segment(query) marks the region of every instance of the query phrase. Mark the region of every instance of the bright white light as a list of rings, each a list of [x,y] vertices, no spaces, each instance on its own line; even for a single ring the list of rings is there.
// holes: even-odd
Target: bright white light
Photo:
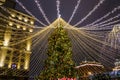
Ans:
[[[29,67],[24,67],[25,70],[29,69],[27,68]]]
[[[11,22],[8,23],[10,24],[8,25],[13,26],[13,23]]]
[[[61,17],[60,10],[60,1],[58,0],[56,1],[57,11],[57,17],[60,18]]]
[[[26,27],[23,27],[23,30],[26,30]]]
[[[104,19],[109,16],[109,15],[114,13],[115,12],[120,9],[120,6],[117,7],[112,10],[112,11],[107,13],[107,14],[100,18],[90,24],[86,25],[86,27],[93,26],[95,26],[93,25],[100,21]]]
[[[88,71],[88,75],[91,75],[93,73],[89,72]]]
[[[28,22],[28,19],[26,18],[23,19],[25,20],[23,21]]]
[[[30,22],[33,26],[34,22],[33,21]]]
[[[8,46],[8,42],[6,41],[4,41],[3,44],[4,46]]]
[[[80,4],[81,0],[78,0],[77,5],[76,5],[70,18],[68,21],[68,25],[70,23],[74,16]]]
[[[15,17],[15,14],[13,13],[10,14],[12,15],[10,16]]]
[[[47,22],[49,25],[50,23],[50,22],[47,17],[41,6],[39,1],[38,0],[34,0],[36,4],[43,16]]]
[[[29,32],[33,32],[33,29],[29,29]]]
[[[21,20],[22,20],[22,16],[18,16],[18,19]]]
[[[89,13],[82,19],[77,23],[73,26],[76,26],[80,24],[88,18],[97,8],[98,10],[98,7],[106,0],[100,0],[100,1]]]
[[[3,63],[0,63],[0,67],[3,67]]]
[[[61,15],[59,13],[58,18],[61,18]]]
[[[20,25],[17,25],[18,30],[20,27]]]

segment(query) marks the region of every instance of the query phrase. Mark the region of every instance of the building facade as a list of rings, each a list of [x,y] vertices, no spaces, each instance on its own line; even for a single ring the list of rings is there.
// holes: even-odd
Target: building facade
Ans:
[[[34,22],[34,18],[28,15],[11,8],[7,7],[3,5],[4,6],[0,6],[0,75],[3,76],[11,76],[9,75],[21,77],[26,77],[28,76],[29,68],[30,57],[31,51],[32,37],[30,35],[32,34],[33,30]]]

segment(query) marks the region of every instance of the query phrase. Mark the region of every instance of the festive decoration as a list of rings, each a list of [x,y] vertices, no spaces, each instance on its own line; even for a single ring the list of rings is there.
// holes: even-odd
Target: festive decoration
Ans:
[[[98,7],[106,0],[100,0],[98,4],[96,5],[95,6],[86,16],[74,25],[75,26],[76,26],[80,24],[88,18],[97,8],[98,10]]]
[[[66,30],[64,30],[62,23],[63,22],[59,22],[56,26],[57,26],[51,35],[48,40],[48,51],[47,53],[48,57],[45,61],[45,67],[44,67],[45,69],[41,72],[40,76],[40,80],[52,80],[66,78],[74,78],[76,73],[74,68],[75,66],[74,62],[72,60],[72,50],[71,45],[72,47],[70,39],[68,37]]]

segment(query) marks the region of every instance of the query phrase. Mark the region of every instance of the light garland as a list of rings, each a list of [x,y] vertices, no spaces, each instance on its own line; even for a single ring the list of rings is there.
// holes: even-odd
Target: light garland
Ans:
[[[75,67],[78,68],[86,66],[94,66],[103,67],[103,65],[99,64],[93,64],[88,63]]]
[[[89,13],[82,19],[77,23],[73,26],[76,26],[80,24],[88,18],[97,8],[98,10],[98,7],[106,0],[100,0],[100,1]]]
[[[50,23],[50,22],[47,17],[41,6],[39,1],[38,0],[34,0],[36,4],[43,16],[47,22],[49,25]]]
[[[81,0],[78,0],[77,3],[77,5],[76,5],[70,18],[68,21],[68,24],[71,22],[79,6],[81,2]]]
[[[56,4],[57,10],[57,17],[60,18],[61,17],[60,10],[60,0],[56,0]]]
[[[120,17],[120,14],[116,15],[118,16],[113,17],[102,22],[95,25],[93,26],[99,26],[103,24],[113,20],[113,19],[118,18]]]
[[[76,52],[79,56],[80,55],[81,55],[80,53],[79,55],[78,53],[82,51],[80,50],[83,49],[85,50],[81,50],[86,54],[83,54],[82,53],[82,58],[83,57],[87,56],[85,55],[89,56],[94,59],[94,58],[96,59],[95,55],[96,57],[97,55],[101,58],[102,56],[106,56],[107,55],[107,57],[111,58],[110,59],[113,57],[109,57],[111,55],[104,54],[101,56],[100,55],[100,54],[95,53],[95,50],[99,51],[97,50],[99,49],[97,49],[95,48],[92,52],[92,47],[94,47],[96,45],[97,48],[100,47],[101,47],[101,46],[94,43],[95,42],[91,43],[89,43],[93,41],[91,40],[89,42],[89,39],[93,39],[93,40],[98,42],[101,43],[105,42],[103,41],[102,41],[95,39],[94,38],[90,33],[85,32],[81,34],[80,33],[76,33],[76,29],[75,31],[70,33],[73,35],[69,37],[71,37],[75,48],[77,48],[74,52]],[[47,45],[44,44],[47,44],[47,38],[51,31],[47,31],[50,29],[46,29],[42,31],[40,31],[33,36],[28,38],[28,39],[30,38],[32,38],[39,35],[40,36],[36,39],[34,39],[34,44],[35,42],[34,46],[40,47],[38,51],[35,51],[34,49],[34,53],[38,53],[33,56],[35,57],[33,58],[32,56],[32,61],[33,61],[33,59],[37,56],[37,54],[42,55],[44,54],[47,48]],[[118,17],[116,16],[112,18],[111,18],[108,20],[101,23],[98,23],[100,24],[96,26],[102,25],[101,26],[102,27],[116,23],[118,21],[120,20],[118,20],[113,22],[108,23],[106,22],[108,22]],[[33,65],[35,64],[33,64],[31,65],[35,67],[32,67],[32,69],[35,70],[31,72],[34,73],[39,69]],[[34,63],[38,65],[39,64],[43,61],[41,60],[40,62],[40,59],[37,59],[36,62],[35,62],[31,62]],[[74,11],[71,17],[72,17],[71,19],[70,17],[70,23],[71,21],[77,9],[75,8],[76,10],[74,10],[75,12]],[[81,66],[81,67],[89,65],[92,66],[96,66],[95,64],[87,64],[85,65],[85,64]],[[90,51],[91,51],[92,54],[86,53],[86,52]],[[27,40],[27,39],[23,39],[25,40],[21,40],[20,42]],[[101,25],[104,23],[106,23],[108,24]],[[43,34],[44,31],[44,33],[47,32],[46,34]],[[38,46],[38,43],[42,43],[40,44]],[[91,47],[90,45],[95,45],[93,46]],[[102,65],[97,65],[97,66],[101,66]],[[107,60],[106,58],[104,61]],[[110,63],[112,62],[107,61]],[[42,57],[41,57],[42,59],[44,58]],[[112,53],[111,51],[110,54]],[[60,16],[59,14],[58,16]],[[37,26],[36,28],[38,28]],[[41,26],[40,28],[42,28]],[[69,29],[68,31],[70,31]],[[98,37],[100,37],[99,35]],[[84,38],[84,42],[83,40]],[[76,45],[77,43],[77,47]],[[78,49],[78,52],[77,50]],[[40,53],[42,54],[39,54]],[[41,65],[40,66],[41,68]]]
[[[97,51],[101,51],[99,50],[100,46],[94,43],[94,44],[91,43],[92,41],[91,40],[95,41],[102,44],[104,44],[110,46],[110,44],[107,43],[104,43],[104,41],[99,40],[97,38],[95,38],[92,35],[90,35],[91,33],[88,33],[87,34],[85,32],[84,33],[80,31],[79,33],[79,37],[80,38],[79,41],[77,41],[81,43],[81,41],[80,40],[82,39],[82,35],[80,35],[80,34],[83,34],[85,38],[86,37],[86,39],[84,39],[84,41],[83,42],[85,41],[85,43],[86,45],[82,46],[82,48],[85,47],[85,50],[86,50],[86,48],[87,48],[87,51],[89,52],[89,51],[92,51],[91,53],[92,53],[92,54],[90,54],[90,56],[93,55],[93,53],[95,53],[94,56],[96,55],[97,57],[96,52],[93,52],[95,50],[96,51],[97,50]],[[109,53],[109,54],[113,54],[113,52],[112,51],[108,51],[106,52],[107,54],[104,54],[104,56],[106,56],[107,57],[107,60],[103,58],[102,58],[103,55],[98,54],[99,57],[107,62],[109,61],[111,61],[112,57],[110,57],[110,55],[107,55]],[[92,50],[92,47],[94,45],[96,48],[94,48],[94,50]],[[91,47],[87,47],[87,45],[92,45]],[[78,37],[77,36],[75,40],[77,40]],[[89,48],[91,49],[91,50],[89,50]],[[78,50],[81,50],[81,49],[78,49]],[[108,62],[112,64],[111,62]],[[75,32],[78,31],[76,30]],[[98,35],[97,37],[99,37]],[[87,38],[90,38],[90,39]],[[83,44],[80,44],[83,45]],[[74,52],[77,53],[77,52]],[[92,39],[90,40],[90,39]],[[98,48],[97,47],[98,46]],[[109,59],[109,58],[111,58]],[[74,33],[75,34],[75,33]],[[78,34],[78,33],[77,33]],[[72,34],[71,34],[72,35]],[[73,38],[73,37],[72,37]],[[87,43],[87,44],[86,43]],[[81,51],[80,51],[81,52]],[[85,52],[85,51],[84,51]],[[85,54],[84,54],[85,55]]]
[[[117,7],[112,10],[112,11],[107,13],[107,14],[100,18],[90,24],[89,24],[84,27],[88,27],[91,26],[100,21],[107,17],[111,14],[112,14],[118,10],[120,9],[120,6]]]
[[[44,26],[48,26],[43,23],[32,14],[31,12],[27,10],[25,6],[23,6],[23,4],[17,0],[16,1],[25,11],[36,19],[36,21],[37,21]]]
[[[120,22],[120,20],[117,20],[106,24],[100,25],[98,26],[101,27],[107,26],[113,24],[114,24],[118,22]]]

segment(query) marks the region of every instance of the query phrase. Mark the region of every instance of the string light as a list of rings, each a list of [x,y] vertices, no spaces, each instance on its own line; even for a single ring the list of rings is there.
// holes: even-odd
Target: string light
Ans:
[[[115,20],[117,21],[110,22],[106,24],[101,25],[98,27],[103,27],[109,25],[114,24],[118,22],[120,22],[120,20]]]
[[[28,18],[24,18],[24,21],[27,22],[28,22]]]
[[[43,16],[47,22],[49,25],[50,23],[50,22],[47,17],[41,6],[39,1],[38,0],[34,0],[36,4]]]
[[[108,22],[114,20],[112,19],[119,18],[120,16],[120,14],[117,15],[117,16],[110,18],[106,20],[95,25],[93,26],[98,26]]]
[[[111,56],[110,58],[110,53],[111,55],[114,53],[112,51],[108,51],[106,52],[107,54],[106,54],[103,56],[104,55],[96,54],[100,52],[100,50],[98,49],[103,48],[99,45],[95,43],[96,42],[99,42],[97,39],[95,41],[95,38],[91,36],[88,35],[92,35],[90,33],[86,34],[86,33],[82,31],[83,32],[76,30],[78,29],[73,29],[73,28],[69,30],[67,30],[71,32],[71,31],[75,30],[73,34],[70,34],[70,38],[75,40],[72,41],[74,44],[76,41],[79,42],[74,45],[78,45],[79,43],[79,46],[82,46],[78,49],[75,49],[76,51],[75,53],[79,54],[79,52],[80,52],[81,57],[82,56],[82,58],[85,56],[87,56],[87,55],[90,56],[94,55],[92,58],[94,60],[93,58],[96,58],[94,56],[99,56],[99,58],[103,59],[103,61],[107,62],[111,64],[113,63],[110,62],[112,58]],[[102,42],[100,40],[100,43],[99,44],[101,43],[104,44],[105,44],[103,40]],[[91,53],[93,54],[88,55],[89,51]],[[108,56],[106,57],[109,57],[105,59],[104,56]],[[75,48],[78,48],[78,46],[75,46]],[[99,52],[94,52],[97,50]],[[91,48],[94,47],[94,50]],[[73,37],[73,35],[75,36],[77,37]],[[93,43],[91,43],[93,41],[95,42]],[[91,46],[92,47],[89,46],[90,44]],[[83,47],[84,49],[85,50],[82,49]],[[78,53],[78,50],[81,50],[79,51]],[[109,53],[109,55],[107,55],[108,53]],[[95,36],[98,37],[100,36]],[[83,57],[82,55],[84,55]],[[96,60],[98,60],[97,58]],[[77,33],[78,32],[80,33]],[[91,39],[88,39],[89,38]]]
[[[16,1],[25,11],[36,19],[36,21],[37,21],[44,26],[48,26],[43,23],[32,14],[31,12],[27,10],[25,6],[23,6],[23,4],[17,0]]]
[[[70,23],[74,16],[80,4],[81,0],[78,0],[77,3],[77,5],[76,5],[70,18],[68,21],[68,25]]]
[[[90,24],[86,25],[86,27],[87,27],[91,26],[100,21],[107,17],[111,14],[112,14],[118,10],[120,9],[120,6],[117,7],[112,10],[112,11],[107,13],[107,14],[100,18]]]
[[[82,19],[73,26],[76,26],[80,24],[88,18],[97,8],[98,10],[98,7],[106,0],[100,0],[100,1],[89,13]]]
[[[72,42],[74,49],[74,54],[77,55],[81,56],[82,58],[88,56],[86,57],[90,57],[90,59],[95,60],[101,61],[103,63],[108,63],[112,64],[114,63],[110,62],[114,60],[112,55],[114,54],[112,50],[106,50],[106,51],[102,56],[100,52],[100,50],[103,44],[107,45],[108,47],[112,45],[111,44],[106,42],[103,40],[99,40],[100,37],[102,37],[94,32],[95,34],[89,32],[85,30],[81,31],[83,30],[76,28],[70,26],[68,30],[68,28],[66,28],[69,34],[69,36],[72,41]],[[16,45],[21,43],[24,42],[29,39],[34,38],[33,41],[34,45],[33,43],[33,49],[34,47],[33,53],[37,53],[36,54],[32,56],[31,61],[32,62],[31,66],[33,66],[32,69],[32,73],[36,73],[36,70],[37,72],[39,68],[36,66],[34,66],[34,64],[39,65],[45,58],[42,57],[46,54],[44,54],[46,51],[47,47],[46,43],[47,44],[48,37],[51,33],[53,30],[53,26],[51,27],[49,26],[44,28],[40,27],[39,28],[40,30],[31,36],[27,38],[22,39],[21,38],[19,42],[11,44],[12,45]],[[117,20],[113,22],[108,23],[107,23],[107,21],[108,22],[120,16],[116,16],[112,18],[110,18],[110,19],[98,24],[97,26],[100,26],[102,29],[105,25],[105,30],[106,28],[106,26],[119,22],[119,20]],[[68,22],[70,23],[73,17],[76,12],[77,8],[78,8],[79,4],[77,4],[69,21]],[[79,23],[81,23],[95,11],[91,11],[89,15],[88,13],[88,16],[82,19],[83,20]],[[58,18],[62,15],[60,15],[59,7],[59,5],[57,9],[58,10],[58,14],[57,12]],[[80,57],[79,59],[78,56],[74,56],[76,57],[75,59],[79,61],[80,61]],[[103,3],[102,0],[99,4],[99,5]],[[113,14],[116,9],[112,11]],[[36,59],[36,61],[33,61],[33,59]],[[98,57],[101,59],[103,60],[99,60]],[[15,21],[19,23],[21,22],[17,21]],[[106,22],[107,24],[102,24]],[[119,45],[117,46],[118,48],[119,50]],[[36,48],[40,48],[38,49],[36,51]],[[96,8],[92,9],[95,10],[96,10]],[[14,21],[14,19],[9,19],[12,20]],[[118,39],[118,36],[116,35],[113,36],[117,36]],[[81,0],[79,0],[78,3],[80,3],[79,1]],[[20,27],[19,25],[18,29]],[[38,29],[38,27],[35,28]],[[32,31],[30,30],[29,30],[30,32]],[[107,15],[108,16],[111,14]],[[97,44],[99,43],[100,45]],[[41,64],[40,67],[42,66]],[[27,25],[29,25],[28,23]],[[94,26],[96,26],[95,24]],[[100,34],[102,34],[101,32]],[[35,38],[36,37],[38,38]]]
[[[57,11],[57,17],[60,18],[61,17],[60,10],[60,0],[58,0],[56,1]]]

